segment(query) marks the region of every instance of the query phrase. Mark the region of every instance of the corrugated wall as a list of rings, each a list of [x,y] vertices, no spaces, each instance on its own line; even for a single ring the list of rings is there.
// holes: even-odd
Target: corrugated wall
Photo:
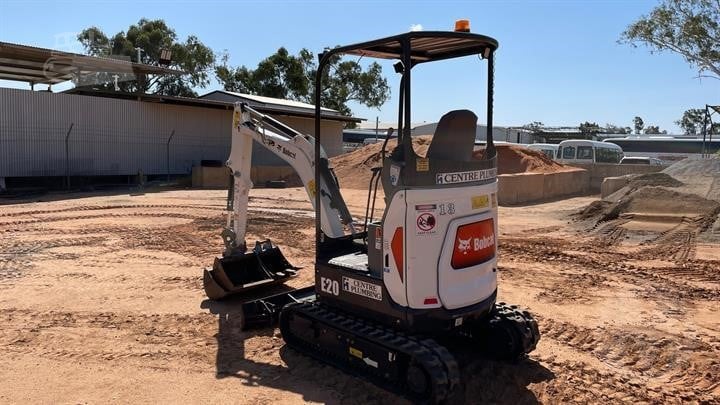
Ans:
[[[65,136],[73,123],[68,141],[70,176],[121,175],[133,175],[141,171],[145,174],[166,174],[166,143],[174,129],[175,133],[170,144],[170,173],[175,174],[189,174],[193,165],[199,165],[201,160],[226,160],[229,155],[232,111],[208,108],[184,106],[97,97],[0,88],[0,177],[51,176],[64,176],[66,167],[65,148]],[[342,123],[337,121],[322,121],[323,145],[331,157],[342,152]],[[254,145],[253,165],[286,165],[283,161],[258,145]],[[279,116],[277,118],[302,132],[314,133],[313,119]]]
[[[96,97],[0,88],[0,177],[41,176],[62,176],[66,171],[65,137],[72,124],[68,142],[70,175],[122,175],[135,174],[141,170],[146,174],[166,174],[166,143],[174,129],[175,133],[170,144],[170,172],[174,174],[190,173],[192,167],[204,159],[224,161],[229,154],[231,111]]]

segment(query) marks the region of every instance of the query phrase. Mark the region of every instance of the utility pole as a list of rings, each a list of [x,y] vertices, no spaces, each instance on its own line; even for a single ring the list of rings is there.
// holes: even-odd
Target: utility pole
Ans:
[[[166,148],[166,163],[167,175],[166,179],[169,183],[170,177],[170,143],[175,133],[175,129],[173,129],[167,141]]]
[[[378,142],[379,124],[379,116],[376,116],[376,125],[375,132],[376,138],[375,136],[376,143]]]
[[[66,162],[65,166],[66,184],[66,189],[70,189],[70,177],[69,154],[69,137],[74,125],[72,122],[66,134],[65,141],[65,154]]]

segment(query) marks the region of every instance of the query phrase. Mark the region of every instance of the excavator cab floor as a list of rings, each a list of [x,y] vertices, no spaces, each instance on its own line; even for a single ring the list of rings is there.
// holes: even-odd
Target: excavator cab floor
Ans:
[[[210,299],[221,299],[231,295],[243,293],[247,291],[282,283],[296,275],[299,268],[291,265],[277,246],[273,246],[270,240],[257,242],[255,248],[250,252],[216,258],[211,269],[204,268],[203,283],[206,294]]]

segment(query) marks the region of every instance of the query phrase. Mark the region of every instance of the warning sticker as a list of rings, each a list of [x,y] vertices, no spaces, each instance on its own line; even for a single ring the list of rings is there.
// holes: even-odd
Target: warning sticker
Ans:
[[[307,189],[314,199],[316,195],[316,184],[314,179],[312,180],[310,180],[307,185]]]
[[[382,290],[381,286],[368,282],[352,278],[346,277],[342,277],[342,281],[343,291],[349,292],[358,295],[373,299],[375,300],[382,301]]]
[[[433,213],[427,212],[423,212],[417,216],[416,222],[417,228],[417,234],[425,234],[434,233],[434,229],[436,224],[436,219]]]
[[[416,171],[419,172],[424,172],[429,171],[429,159],[425,158],[417,158],[416,163]]]
[[[471,203],[472,209],[478,209],[485,208],[489,206],[489,199],[487,195],[483,195],[479,196],[473,196],[471,199]]]

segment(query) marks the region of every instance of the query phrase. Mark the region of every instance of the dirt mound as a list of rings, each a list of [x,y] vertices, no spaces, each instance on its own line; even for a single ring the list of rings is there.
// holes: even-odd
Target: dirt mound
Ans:
[[[589,219],[597,217],[606,215],[609,207],[613,205],[611,202],[603,200],[597,200],[592,202],[582,209],[574,215],[579,219]]]
[[[551,173],[568,170],[573,170],[549,158],[541,152],[533,150],[517,145],[497,145],[498,163],[498,174],[508,174],[529,172],[540,173]],[[474,153],[479,154],[483,150],[479,150]]]
[[[380,166],[381,162],[382,143],[376,143],[330,159],[332,165],[342,187],[366,189],[371,178],[371,168]],[[498,174],[508,174],[529,172],[540,173],[550,173],[569,170],[573,169],[547,158],[543,153],[525,148],[518,145],[504,145],[496,145],[498,160]],[[413,147],[417,154],[424,157],[432,140],[432,136],[425,135],[413,138]],[[472,155],[478,159],[482,158],[484,147],[478,147]],[[392,151],[398,142],[394,139],[388,142],[387,151]]]
[[[629,186],[633,188],[639,188],[647,186],[673,187],[679,187],[684,185],[684,183],[665,173],[660,172],[658,173],[650,173],[635,175],[630,179]]]
[[[658,173],[635,174],[631,174],[624,176],[628,182],[625,186],[605,198],[605,200],[612,202],[616,202],[623,198],[634,191],[644,187],[652,186],[657,187],[662,187],[675,188],[684,186],[684,183],[676,179],[665,173],[657,172]]]
[[[720,177],[720,157],[716,156],[705,158],[693,157],[684,159],[666,168],[662,172],[679,179],[683,180],[689,177],[707,176],[712,177]]]
[[[697,217],[707,217],[715,215],[720,209],[720,203],[707,199],[695,194],[683,193],[663,187],[653,186],[645,186],[633,190],[615,201],[601,200],[593,202],[575,214],[578,219],[597,219],[597,223],[619,218],[623,214],[628,213],[650,215],[666,214],[667,215]]]
[[[685,183],[681,191],[697,194],[711,200],[720,201],[720,157],[716,156],[705,158],[695,157],[684,159],[666,168],[663,172]]]
[[[628,195],[626,201],[626,212],[659,213],[677,214],[704,215],[716,210],[720,204],[714,201],[708,200],[698,195],[683,193],[661,187],[643,187]]]

